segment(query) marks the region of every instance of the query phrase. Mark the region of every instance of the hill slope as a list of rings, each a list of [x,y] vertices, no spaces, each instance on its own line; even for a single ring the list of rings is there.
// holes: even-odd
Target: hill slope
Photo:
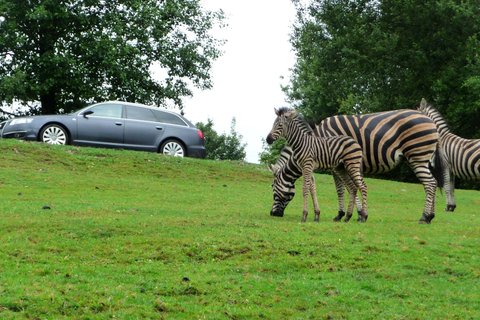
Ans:
[[[471,319],[480,317],[479,226],[479,192],[459,190],[457,194],[458,212],[451,214],[442,212],[445,202],[442,195],[438,195],[437,216],[431,225],[418,225],[424,197],[421,185],[369,179],[369,221],[364,224],[331,222],[337,211],[335,191],[331,176],[317,175],[318,193],[322,211],[321,223],[313,223],[313,212],[306,224],[300,224],[302,200],[299,194],[288,207],[284,218],[269,217],[272,198],[270,174],[264,166],[193,159],[177,159],[149,153],[99,149],[51,146],[0,139],[0,231],[0,319],[104,319],[108,318],[137,319],[250,319],[254,318],[275,319],[411,319],[416,318]]]

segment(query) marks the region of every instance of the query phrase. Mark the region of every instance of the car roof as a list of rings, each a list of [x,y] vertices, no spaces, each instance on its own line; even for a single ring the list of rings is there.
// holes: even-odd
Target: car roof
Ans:
[[[104,104],[118,104],[130,106],[134,106],[147,108],[151,109],[164,111],[170,113],[174,113],[172,114],[180,115],[177,113],[166,109],[166,108],[150,106],[151,105],[147,105],[140,103],[136,103],[121,101],[115,100],[111,100],[109,101],[104,101],[92,104],[87,107],[90,107],[95,105]]]
[[[116,104],[129,106],[133,106],[142,107],[154,110],[158,110],[172,114],[178,116],[186,122],[188,126],[193,127],[195,127],[193,123],[192,123],[182,115],[176,112],[165,109],[167,108],[157,107],[151,106],[140,103],[135,103],[123,101],[115,100],[111,100],[107,101],[104,101],[96,103],[91,104],[86,108],[91,107],[96,105],[105,104]]]

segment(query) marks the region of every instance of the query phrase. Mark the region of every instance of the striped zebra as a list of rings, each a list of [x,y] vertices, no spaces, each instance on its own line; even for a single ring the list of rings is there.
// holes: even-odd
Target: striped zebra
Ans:
[[[282,217],[285,209],[288,204],[293,198],[295,194],[295,182],[302,174],[301,168],[295,160],[293,150],[289,145],[285,145],[282,150],[275,164],[269,165],[269,169],[273,174],[275,182],[272,183],[274,203],[270,215],[274,216],[281,212]]]
[[[314,221],[319,222],[320,211],[317,198],[315,181],[313,179],[313,170],[318,168],[327,169],[331,169],[341,178],[350,194],[350,200],[345,221],[347,221],[351,218],[356,195],[358,190],[360,190],[362,200],[360,221],[366,221],[368,217],[367,208],[367,188],[361,172],[362,168],[362,150],[359,144],[350,137],[346,136],[324,137],[315,136],[313,130],[299,114],[292,109],[286,108],[282,108],[278,110],[275,110],[277,117],[270,132],[267,137],[266,141],[270,144],[280,137],[284,137],[294,152],[294,160],[300,168],[304,179],[303,190],[303,213],[302,222],[306,221],[308,213],[308,195],[312,195],[315,215]]]
[[[467,180],[471,180],[480,179],[480,139],[465,139],[456,135],[451,133],[445,120],[439,112],[432,106],[428,104],[423,98],[418,109],[432,119],[436,125],[439,135],[439,143],[443,154],[444,168],[443,166],[444,188],[447,200],[447,204],[446,211],[454,211],[456,207],[454,196],[455,177]]]
[[[282,216],[285,209],[288,204],[293,198],[295,194],[295,182],[302,174],[302,170],[295,159],[294,152],[290,146],[286,145],[283,148],[275,164],[267,166],[274,176],[274,181],[272,185],[274,202],[270,215],[275,216]],[[334,172],[333,176],[336,182],[335,182],[338,199],[339,209],[338,214],[334,219],[334,221],[340,221],[345,216],[344,203],[344,183]],[[359,221],[361,221],[361,203],[357,197],[355,197],[359,215]]]
[[[363,148],[363,165],[364,173],[373,174],[387,172],[396,167],[403,158],[407,161],[424,187],[425,193],[425,203],[423,213],[419,221],[421,223],[430,223],[435,215],[435,194],[437,182],[433,175],[438,172],[432,172],[430,162],[435,154],[439,154],[438,143],[438,134],[434,122],[427,116],[416,110],[398,110],[362,115],[341,115],[327,118],[315,127],[315,134],[322,137],[345,135],[353,137]],[[279,185],[286,182],[276,178],[273,186],[274,194],[274,203],[271,214],[277,216],[283,216],[285,208],[293,197],[294,189],[290,188],[283,188]],[[343,188],[342,181],[333,174],[339,199],[343,198]],[[344,212],[339,204],[339,214],[334,220],[340,220]],[[287,181],[287,185],[291,185],[295,181],[294,175],[290,175],[291,180]],[[440,176],[436,176],[441,186],[442,180]],[[437,164],[438,171],[442,170],[441,164]],[[283,203],[279,204],[275,199],[282,199]],[[283,192],[291,194],[287,196],[279,194]]]

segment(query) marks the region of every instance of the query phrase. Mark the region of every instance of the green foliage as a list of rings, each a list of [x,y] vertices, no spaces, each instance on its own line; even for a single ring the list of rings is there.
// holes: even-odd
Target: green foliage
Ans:
[[[206,124],[200,122],[196,124],[196,127],[200,129],[204,133],[206,140],[205,146],[207,155],[206,158],[216,160],[244,160],[246,156],[245,147],[247,145],[242,143],[242,135],[238,134],[235,129],[236,121],[233,117],[231,124],[230,134],[226,134],[224,133],[219,135],[213,128],[214,125],[212,120],[209,118]]]
[[[302,1],[294,0],[298,11],[298,15],[291,41],[298,57],[290,85],[284,88],[293,103],[308,117],[316,121],[338,113],[364,113],[403,108],[412,108],[418,105],[422,97],[433,103],[446,118],[454,132],[467,138],[480,137],[480,126],[477,120],[480,116],[480,94],[478,76],[480,72],[480,59],[478,53],[480,49],[480,7],[477,0],[457,1],[446,0],[432,1],[383,0],[379,1],[367,0],[312,0],[308,6],[302,6]]]
[[[367,223],[333,223],[337,204],[332,176],[316,175],[318,195],[322,210],[321,222],[316,225],[310,215],[307,223],[301,224],[302,197],[297,195],[287,209],[284,219],[270,217],[272,175],[264,166],[238,162],[175,158],[152,153],[48,145],[0,139],[0,191],[2,198],[0,207],[0,319],[348,319],[478,319],[480,309],[478,237],[479,211],[478,191],[457,191],[458,212],[447,214],[438,209],[432,225],[419,225],[417,221],[422,211],[424,193],[421,185],[369,179],[369,219]],[[444,196],[437,195],[437,208],[444,208]]]
[[[280,138],[282,139],[277,139],[272,145],[268,145],[265,140],[266,139],[262,139],[262,146],[263,150],[262,151],[259,155],[259,162],[263,164],[275,164],[282,150],[286,143],[286,139]]]
[[[0,16],[4,18],[0,25],[0,102],[9,104],[16,100],[26,105],[35,105],[40,101],[42,113],[67,112],[91,102],[116,99],[158,105],[163,105],[170,102],[182,107],[181,98],[192,94],[191,85],[204,89],[211,87],[210,74],[211,62],[219,56],[220,41],[212,37],[209,31],[223,20],[223,13],[204,10],[198,0],[108,0],[90,0],[74,1],[56,0],[34,1],[0,0]],[[162,79],[153,78],[151,74],[152,68],[156,68]]]

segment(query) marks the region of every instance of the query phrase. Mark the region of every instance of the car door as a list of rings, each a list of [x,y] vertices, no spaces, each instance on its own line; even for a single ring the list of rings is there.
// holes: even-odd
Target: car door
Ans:
[[[106,103],[92,106],[77,117],[77,135],[76,144],[91,145],[111,147],[122,147],[124,140],[124,119],[122,118],[123,112],[123,105],[119,104],[112,104]]]
[[[164,132],[164,125],[158,122],[154,114],[152,109],[143,107],[126,105],[125,108],[125,148],[155,151],[158,149],[161,138]]]

